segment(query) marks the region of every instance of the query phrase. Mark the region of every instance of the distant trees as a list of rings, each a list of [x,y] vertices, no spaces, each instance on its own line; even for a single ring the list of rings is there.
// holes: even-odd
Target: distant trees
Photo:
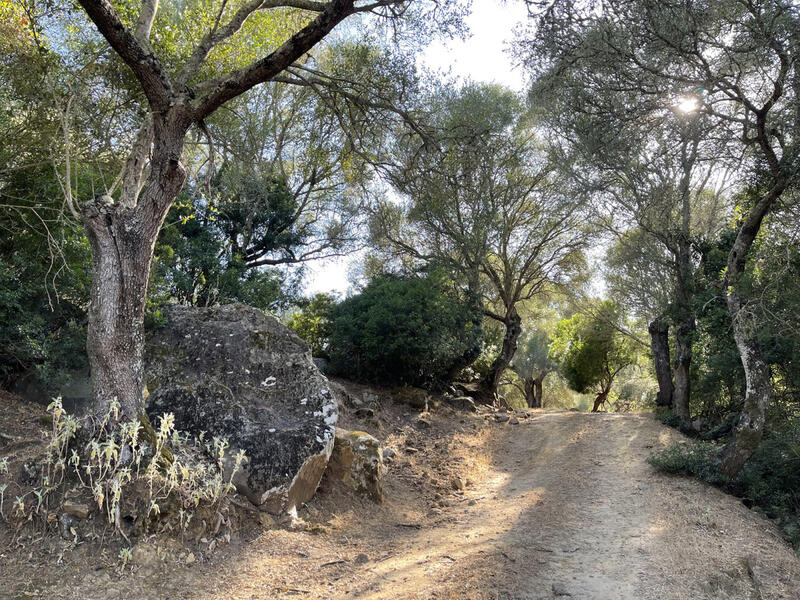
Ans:
[[[558,363],[550,357],[549,352],[550,337],[546,332],[536,329],[523,334],[522,340],[510,366],[522,382],[522,388],[527,406],[531,408],[543,408],[543,383],[546,376],[558,369]]]
[[[539,16],[537,35],[522,43],[521,51],[529,56],[531,67],[545,82],[550,75],[565,95],[580,92],[586,113],[597,119],[624,121],[630,116],[659,115],[679,106],[687,113],[698,113],[714,134],[715,156],[736,161],[743,157],[743,167],[735,173],[741,189],[750,189],[746,202],[739,204],[736,238],[729,250],[722,285],[747,384],[741,418],[722,456],[725,475],[736,476],[761,440],[772,393],[769,367],[758,339],[759,323],[750,307],[746,273],[752,250],[766,216],[780,207],[781,198],[797,178],[800,125],[799,79],[800,47],[797,34],[800,17],[794,4],[784,0],[759,0],[747,3],[722,0],[704,4],[655,0],[584,2],[561,0],[546,3],[529,2]]]
[[[583,196],[572,193],[523,111],[522,101],[511,92],[495,86],[468,86],[461,90],[448,90],[436,99],[437,116],[429,126],[432,140],[405,138],[397,149],[398,166],[391,171],[390,181],[403,198],[402,204],[384,203],[375,219],[380,240],[392,250],[415,262],[443,268],[454,275],[463,293],[482,309],[484,315],[504,327],[502,346],[483,382],[489,397],[494,398],[504,370],[512,363],[522,329],[519,305],[543,292],[549,286],[565,285],[582,267],[586,233],[581,212]]]
[[[337,302],[335,296],[325,293],[319,293],[305,301],[299,302],[300,307],[290,315],[287,324],[297,335],[309,344],[313,357],[330,359],[331,349],[330,345],[332,320]]]
[[[621,371],[636,362],[637,355],[634,343],[620,332],[620,317],[616,307],[611,301],[605,301],[596,307],[563,320],[557,324],[550,350],[549,356],[560,364],[560,371],[572,389],[579,393],[597,392],[592,411],[596,412],[607,400],[615,380]]]

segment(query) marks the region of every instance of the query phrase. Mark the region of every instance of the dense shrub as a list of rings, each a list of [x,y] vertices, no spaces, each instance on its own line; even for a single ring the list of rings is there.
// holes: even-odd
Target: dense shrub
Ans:
[[[332,372],[344,376],[387,384],[432,385],[445,381],[464,365],[463,358],[476,355],[481,342],[480,320],[467,304],[449,295],[445,279],[435,275],[424,277],[382,275],[372,280],[362,293],[345,300],[334,309],[331,325],[330,352]]]

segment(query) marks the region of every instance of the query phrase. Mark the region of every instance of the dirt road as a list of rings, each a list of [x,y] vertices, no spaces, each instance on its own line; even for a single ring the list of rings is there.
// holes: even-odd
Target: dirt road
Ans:
[[[682,437],[645,414],[595,414],[555,411],[533,411],[518,424],[496,422],[492,415],[432,413],[424,425],[400,411],[380,425],[385,442],[399,451],[386,476],[387,501],[378,507],[327,485],[302,512],[309,527],[298,532],[276,523],[265,531],[253,520],[251,536],[236,534],[228,545],[202,540],[189,559],[181,546],[165,551],[159,540],[140,541],[134,551],[146,558],[120,574],[109,563],[92,565],[97,550],[87,551],[84,562],[66,559],[61,568],[51,564],[46,582],[33,571],[27,589],[39,588],[39,593],[12,598],[226,600],[354,599],[363,600],[505,600],[564,599],[581,600],[754,599],[800,599],[800,562],[770,522],[744,507],[738,500],[697,481],[658,474],[645,462],[648,454]],[[455,477],[467,482],[460,488]]]
[[[658,474],[645,462],[649,453],[682,437],[645,414],[600,414],[536,411],[530,420],[498,426],[489,443],[488,463],[473,486],[425,516],[404,524],[401,517],[354,533],[355,538],[340,538],[338,548],[321,541],[309,550],[297,550],[313,564],[336,553],[346,561],[288,577],[286,597],[356,598],[365,600],[438,599],[447,598],[524,600],[562,598],[589,600],[656,599],[800,599],[800,562],[769,523],[728,495],[697,481]],[[236,569],[210,597],[261,598],[253,584],[275,567],[273,561],[250,563],[246,575]],[[291,534],[278,540],[272,551],[291,556]],[[370,561],[359,566],[356,553],[367,553]]]

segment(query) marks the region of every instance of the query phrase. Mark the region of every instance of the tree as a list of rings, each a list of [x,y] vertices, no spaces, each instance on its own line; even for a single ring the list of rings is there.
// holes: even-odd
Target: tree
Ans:
[[[549,355],[550,338],[544,331],[534,330],[523,335],[523,340],[512,362],[511,367],[523,383],[523,391],[527,405],[531,408],[543,408],[543,382],[546,376],[558,369],[558,365]]]
[[[570,71],[571,86],[583,86],[594,113],[621,116],[627,111],[656,113],[677,102],[714,122],[719,155],[745,158],[746,169],[740,170],[740,181],[752,189],[751,201],[741,207],[736,240],[730,249],[723,284],[735,338],[747,381],[744,406],[733,436],[722,453],[723,471],[731,478],[738,473],[760,442],[772,393],[769,368],[757,338],[759,327],[749,307],[743,278],[750,252],[764,220],[798,175],[797,141],[800,130],[800,75],[800,45],[797,34],[800,16],[795,5],[784,0],[759,0],[751,2],[718,1],[703,3],[652,0],[587,2],[559,0],[553,2],[529,2],[539,14],[538,34],[522,44],[537,73]],[[606,90],[630,90],[629,101],[623,104],[605,104]],[[755,185],[745,184],[748,175],[755,174]]]
[[[313,357],[330,359],[331,324],[337,301],[333,295],[324,293],[318,293],[308,300],[300,303],[300,309],[292,313],[287,324],[297,335],[309,344]]]
[[[69,170],[65,177],[66,201],[74,217],[80,220],[87,232],[93,256],[93,281],[88,319],[88,349],[96,411],[104,414],[111,402],[119,402],[121,419],[134,420],[143,412],[143,321],[151,259],[160,228],[186,179],[186,169],[182,161],[188,132],[195,125],[204,130],[205,122],[221,105],[284,73],[294,65],[300,70],[303,57],[323,40],[338,24],[351,16],[370,12],[392,17],[404,12],[408,3],[395,0],[310,2],[293,0],[218,3],[210,13],[205,5],[164,4],[161,11],[158,0],[144,0],[138,10],[128,5],[117,8],[105,0],[79,0],[88,17],[122,62],[129,68],[147,106],[135,116],[140,124],[117,185],[113,185],[90,201],[80,203],[73,192]],[[179,20],[192,25],[183,36],[177,34]]]
[[[375,219],[382,239],[387,240],[390,248],[423,264],[436,265],[454,274],[473,303],[480,304],[485,315],[505,328],[502,346],[483,382],[489,398],[494,398],[502,375],[514,357],[522,327],[518,306],[552,286],[565,285],[581,269],[586,236],[581,217],[582,197],[572,195],[538,139],[534,126],[526,119],[520,99],[511,92],[495,86],[467,86],[461,91],[446,91],[439,99],[438,120],[431,125],[437,145],[424,144],[424,140],[406,138],[398,149],[399,166],[391,175],[391,182],[406,200],[401,206],[385,203]]]
[[[636,362],[636,355],[634,343],[619,331],[620,317],[616,306],[610,301],[604,301],[592,312],[580,313],[558,322],[548,356],[560,364],[560,369],[571,389],[579,393],[587,393],[593,390],[598,392],[591,412],[597,412],[600,406],[606,402],[615,379],[622,370]]]

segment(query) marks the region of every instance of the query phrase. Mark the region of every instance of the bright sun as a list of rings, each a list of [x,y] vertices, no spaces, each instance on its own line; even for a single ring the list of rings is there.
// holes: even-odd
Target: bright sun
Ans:
[[[687,96],[679,98],[675,105],[677,109],[681,112],[686,113],[690,113],[695,111],[699,109],[700,105],[698,98],[691,96]]]

